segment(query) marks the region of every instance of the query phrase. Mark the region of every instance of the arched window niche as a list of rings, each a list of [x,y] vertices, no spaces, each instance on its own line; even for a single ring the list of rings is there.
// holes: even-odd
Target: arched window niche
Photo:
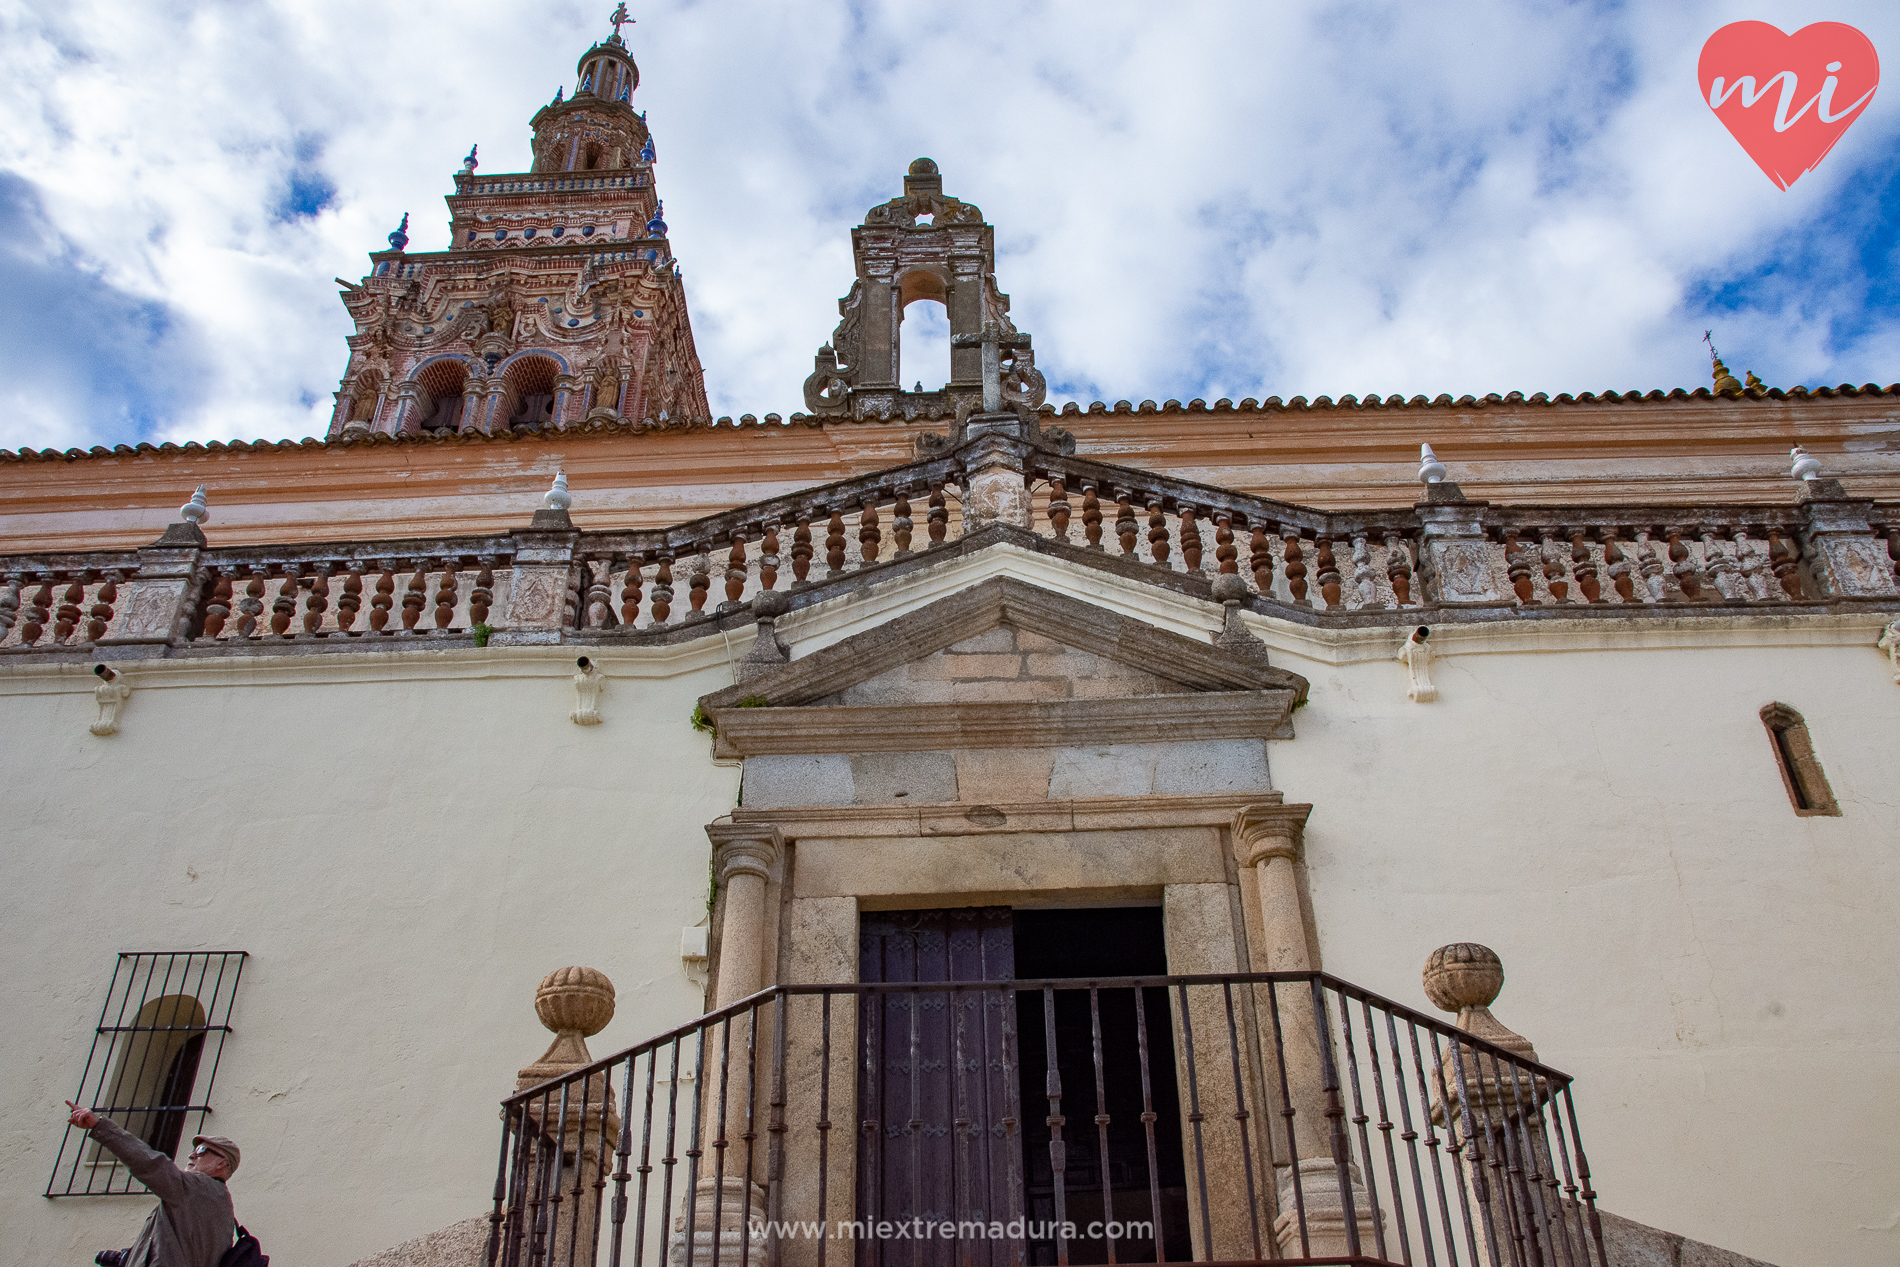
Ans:
[[[951,381],[951,334],[948,316],[948,290],[942,278],[933,271],[918,269],[904,275],[899,282],[900,316],[897,382],[899,386],[926,391],[938,391]]]
[[[548,356],[530,355],[516,358],[504,368],[503,374],[511,389],[509,395],[513,405],[508,420],[509,429],[519,431],[539,430],[554,425],[553,408],[556,392],[556,380],[563,371],[559,362]]]
[[[1809,731],[1800,713],[1784,703],[1776,702],[1761,708],[1760,717],[1769,734],[1785,789],[1798,816],[1841,816],[1841,811],[1816,755]]]
[[[195,996],[175,993],[146,1002],[130,1023],[130,1041],[124,1044],[108,1084],[107,1104],[99,1110],[158,1151],[175,1158],[192,1099],[207,1031],[205,1010]],[[118,1165],[112,1154],[95,1145],[93,1160],[97,1165]]]
[[[468,369],[465,362],[455,358],[447,358],[425,364],[416,375],[416,381],[426,395],[423,404],[428,410],[419,424],[424,431],[456,431],[461,426]]]

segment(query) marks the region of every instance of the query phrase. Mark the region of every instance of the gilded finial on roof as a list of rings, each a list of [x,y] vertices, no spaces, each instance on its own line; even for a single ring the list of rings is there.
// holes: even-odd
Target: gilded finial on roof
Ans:
[[[1704,342],[1708,343],[1711,351],[1713,389],[1716,394],[1739,393],[1743,390],[1743,384],[1731,374],[1712,342],[1712,331],[1705,331]]]
[[[1745,388],[1753,390],[1766,390],[1765,383],[1750,370],[1745,376]]]

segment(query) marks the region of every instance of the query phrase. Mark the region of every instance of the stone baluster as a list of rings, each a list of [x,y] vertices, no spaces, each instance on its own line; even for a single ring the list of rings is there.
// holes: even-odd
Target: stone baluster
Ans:
[[[236,576],[246,578],[243,594],[237,603],[238,619],[237,636],[242,639],[249,639],[257,636],[264,606],[266,570],[239,563],[234,569]]]
[[[427,560],[418,558],[416,562],[414,572],[408,583],[402,599],[403,611],[401,618],[402,632],[406,634],[414,634],[427,602],[427,585],[428,579]]]
[[[1257,591],[1263,596],[1271,597],[1274,563],[1268,525],[1260,524],[1251,529],[1249,565]]]
[[[29,646],[36,645],[45,632],[45,626],[50,619],[53,602],[51,573],[41,573],[42,582],[29,598],[29,604],[22,627],[22,645]]]
[[[1667,599],[1668,567],[1655,549],[1650,528],[1638,526],[1635,531],[1636,553],[1638,565],[1646,592],[1645,603],[1662,603]]]
[[[1335,609],[1340,606],[1341,588],[1341,578],[1334,556],[1332,536],[1319,534],[1316,538],[1316,577],[1322,597],[1328,609]]]
[[[814,549],[810,525],[811,516],[805,513],[797,519],[794,533],[792,550],[793,588],[802,588],[810,584],[809,575]]]
[[[625,574],[622,581],[620,616],[622,626],[630,630],[635,627],[642,600],[643,560],[636,554],[628,560]]]
[[[118,592],[117,587],[124,574],[117,569],[105,571],[101,585],[95,593],[85,629],[85,641],[95,643],[104,637],[114,615],[114,606]]]
[[[520,1129],[539,1134],[538,1146],[526,1150],[527,1165],[546,1168],[536,1186],[545,1213],[528,1234],[527,1259],[544,1267],[565,1267],[566,1263],[590,1261],[588,1248],[604,1223],[601,1201],[620,1123],[608,1074],[601,1073],[569,1084],[564,1098],[561,1092],[528,1102]],[[554,971],[543,979],[534,996],[537,1016],[556,1038],[541,1058],[518,1072],[516,1092],[575,1073],[593,1062],[585,1040],[604,1029],[615,1013],[615,990],[609,978],[594,969],[575,966]],[[580,1203],[578,1212],[564,1208],[570,1202]]]
[[[1083,520],[1086,549],[1104,551],[1102,540],[1102,512],[1097,488],[1092,484],[1086,484],[1083,491]]]
[[[1136,544],[1138,529],[1130,494],[1124,492],[1117,495],[1116,500],[1117,509],[1116,532],[1120,543],[1121,557],[1130,560],[1136,559]]]
[[[1067,498],[1066,483],[1062,477],[1054,477],[1050,480],[1047,513],[1053,534],[1057,540],[1067,542],[1069,538],[1069,522],[1071,514],[1071,507]]]
[[[1413,567],[1407,543],[1398,532],[1388,531],[1385,535],[1385,545],[1387,553],[1387,575],[1397,605],[1402,608],[1411,604],[1411,587],[1413,575]]]
[[[691,565],[688,578],[690,611],[694,613],[703,612],[710,583],[710,546],[708,542],[702,541],[697,544],[695,557]]]
[[[860,567],[867,567],[877,562],[881,548],[881,536],[877,506],[878,498],[875,494],[863,496],[861,507],[859,533],[861,560]]]
[[[1771,525],[1767,530],[1770,549],[1770,566],[1782,589],[1789,601],[1803,601],[1804,589],[1800,572],[1798,556],[1781,533]]]
[[[586,584],[584,596],[584,628],[601,629],[612,628],[616,622],[613,614],[610,578],[614,563],[612,556],[598,557],[582,559]]]
[[[1298,529],[1283,529],[1284,537],[1283,568],[1292,602],[1299,605],[1306,605],[1307,583],[1305,579],[1307,570],[1303,560],[1302,540]]]
[[[454,620],[455,610],[459,600],[458,591],[458,579],[461,560],[452,555],[441,560],[442,569],[434,599],[434,617],[435,631],[438,635],[447,633]]]
[[[1204,540],[1201,534],[1196,511],[1192,506],[1181,506],[1178,511],[1180,542],[1184,569],[1190,574],[1198,576],[1206,575],[1200,563],[1204,552]]]
[[[1575,528],[1568,531],[1568,539],[1571,545],[1571,565],[1579,588],[1586,602],[1596,604],[1602,601],[1599,572],[1593,556],[1586,542],[1584,529]]]
[[[931,489],[931,493],[928,503],[927,528],[931,546],[942,545],[946,539],[948,514],[943,484],[934,484]]]
[[[317,636],[320,632],[328,605],[328,579],[335,569],[335,563],[321,562],[314,566],[309,596],[305,599],[304,632],[309,636]]]
[[[1622,550],[1617,528],[1606,526],[1599,530],[1605,552],[1605,566],[1621,603],[1635,603],[1632,564]]]
[[[0,591],[0,641],[4,641],[10,632],[17,618],[21,598],[22,578],[17,574],[7,574],[5,582],[5,588]]]
[[[53,641],[55,645],[64,645],[72,641],[81,619],[86,587],[84,571],[73,574],[70,582],[62,593],[60,603],[57,610]]]
[[[1369,539],[1366,533],[1353,534],[1352,543],[1353,579],[1357,601],[1352,606],[1366,607],[1375,603],[1377,595],[1375,570],[1372,565]]]
[[[906,491],[902,486],[896,490],[893,511],[893,536],[895,547],[894,557],[899,559],[907,557],[912,553],[910,546],[913,535],[913,524],[911,508]]]
[[[294,562],[286,561],[282,566],[282,576],[277,595],[271,605],[272,611],[270,625],[273,636],[290,637],[288,631],[296,611],[300,586],[300,567]]]
[[[394,607],[395,563],[391,560],[384,560],[375,565],[380,569],[372,600],[372,611],[369,619],[371,635],[384,635]]]
[[[1161,497],[1153,496],[1147,500],[1149,530],[1147,535],[1152,562],[1163,569],[1169,568],[1170,545],[1168,528]]]
[[[1553,602],[1560,604],[1567,602],[1569,585],[1568,574],[1563,556],[1557,544],[1558,529],[1554,527],[1539,528],[1539,549],[1545,581]]]
[[[1739,569],[1742,597],[1746,600],[1766,601],[1770,598],[1771,576],[1762,553],[1756,550],[1749,538],[1746,527],[1738,527],[1733,534],[1733,543],[1735,559]]]
[[[834,508],[830,511],[827,526],[826,553],[827,569],[826,580],[843,575],[846,551],[845,538],[845,528],[841,509]]]
[[[1217,574],[1238,574],[1238,549],[1234,542],[1231,513],[1223,511],[1216,514],[1216,551]]]
[[[1685,530],[1678,526],[1665,527],[1668,557],[1673,566],[1671,570],[1680,591],[1686,600],[1695,601],[1701,599],[1702,575],[1692,557],[1690,549],[1682,540]]]
[[[663,626],[669,621],[674,593],[672,586],[673,577],[671,568],[672,558],[671,553],[662,553],[659,558],[651,599],[652,626]]]
[[[1503,544],[1508,575],[1519,603],[1525,605],[1535,605],[1538,601],[1534,594],[1534,584],[1532,578],[1532,562],[1528,550],[1520,541],[1520,532],[1515,528],[1506,528],[1503,533]]]
[[[1699,535],[1703,545],[1703,567],[1712,585],[1726,603],[1743,601],[1746,595],[1740,579],[1737,561],[1721,550],[1715,530],[1706,526]]]
[[[342,588],[338,600],[335,622],[338,633],[347,636],[353,633],[355,623],[361,609],[364,571],[363,564],[352,562],[348,567],[342,583]]]
[[[782,559],[780,552],[780,524],[774,522],[765,524],[759,563],[760,587],[766,591],[775,591]]]
[[[746,551],[747,538],[741,528],[733,532],[724,576],[726,600],[729,604],[737,605],[744,591],[748,578],[748,567]]]

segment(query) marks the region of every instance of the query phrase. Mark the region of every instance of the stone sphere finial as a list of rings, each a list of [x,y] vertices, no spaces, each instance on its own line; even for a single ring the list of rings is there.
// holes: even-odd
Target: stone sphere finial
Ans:
[[[935,175],[939,173],[939,168],[933,160],[927,157],[921,157],[911,162],[907,173],[913,176],[922,176]]]
[[[182,521],[200,525],[209,519],[209,514],[206,495],[208,485],[200,484],[179,511]]]
[[[615,992],[613,984],[603,973],[587,967],[571,966],[551,972],[541,982],[535,997],[536,1012],[544,1026],[558,1035],[573,1034],[590,1037],[600,1032],[613,1018],[615,1011]]]
[[[1499,955],[1487,947],[1474,943],[1452,943],[1433,951],[1427,960],[1423,973],[1424,992],[1434,1005],[1447,1012],[1460,1013],[1472,1008],[1487,1008],[1497,997],[1504,981],[1504,973]]]
[[[564,470],[557,470],[550,489],[544,496],[544,503],[547,509],[555,511],[567,511],[572,503]]]
[[[1244,601],[1251,596],[1245,580],[1236,573],[1219,573],[1212,579],[1211,589],[1214,600],[1226,603],[1236,603]]]

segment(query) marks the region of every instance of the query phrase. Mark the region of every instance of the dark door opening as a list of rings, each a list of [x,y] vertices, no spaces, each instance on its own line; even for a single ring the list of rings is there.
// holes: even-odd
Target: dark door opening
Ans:
[[[1115,1261],[1155,1261],[1154,1232],[1137,1236],[1127,1225],[1156,1225],[1165,1259],[1182,1262],[1192,1258],[1171,1019],[1166,990],[1154,987],[1141,991],[1140,1022],[1134,989],[1101,989],[1092,996],[1087,989],[1056,990],[1051,1027],[1042,992],[1023,991],[1017,1002],[1027,1212],[1033,1233],[1056,1221],[1051,1125],[1048,1035],[1053,1028],[1063,1127],[1065,1219],[1077,1229],[1068,1246],[1070,1264],[1108,1263],[1107,1231],[1116,1230]],[[1164,976],[1167,971],[1161,909],[1152,907],[1014,911],[1015,974],[1018,979]],[[1027,1250],[1030,1264],[1057,1263],[1055,1236],[1032,1236]],[[1107,1150],[1104,1156],[1099,1115],[1106,1115]],[[1099,1025],[1101,1059],[1098,1074],[1095,1037]]]

